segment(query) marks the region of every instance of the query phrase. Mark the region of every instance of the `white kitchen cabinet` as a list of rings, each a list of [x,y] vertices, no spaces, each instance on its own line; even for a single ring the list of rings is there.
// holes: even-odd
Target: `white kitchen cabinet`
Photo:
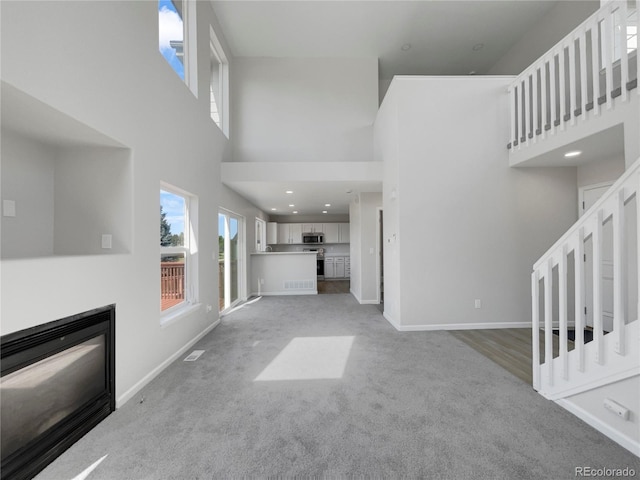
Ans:
[[[339,226],[341,224],[335,223],[329,223],[324,225],[324,243],[340,243],[339,240],[340,236],[339,235],[340,231]]]
[[[324,275],[325,279],[334,278],[335,278],[335,269],[334,258],[332,257],[325,257],[324,262]]]
[[[324,224],[315,223],[311,223],[309,224],[302,224],[302,231],[305,233],[324,233],[323,231],[324,227]]]
[[[266,237],[266,241],[267,245],[271,245],[279,243],[278,240],[278,226],[276,222],[268,222],[267,224]]]
[[[335,278],[344,278],[345,276],[345,258],[343,257],[335,257],[334,260],[335,274]]]
[[[339,225],[338,223],[339,229],[339,243],[350,243],[350,224],[348,223],[340,223]]]
[[[279,223],[277,226],[277,244],[302,244],[302,224],[292,224]]]

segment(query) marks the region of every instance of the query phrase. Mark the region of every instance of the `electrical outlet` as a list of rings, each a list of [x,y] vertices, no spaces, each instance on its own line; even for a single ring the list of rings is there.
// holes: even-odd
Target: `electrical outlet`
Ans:
[[[475,299],[475,304],[474,304],[476,309],[478,309],[482,308],[482,304],[481,299]]]
[[[102,249],[111,249],[112,247],[112,235],[110,234],[103,234],[101,240],[101,245]]]
[[[206,311],[207,313],[211,312],[213,308],[212,305],[207,305],[206,307]]]

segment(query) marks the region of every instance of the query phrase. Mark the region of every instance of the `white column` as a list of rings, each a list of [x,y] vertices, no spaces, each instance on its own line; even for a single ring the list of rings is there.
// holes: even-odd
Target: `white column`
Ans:
[[[537,392],[540,388],[540,351],[539,334],[540,324],[539,301],[539,281],[538,272],[537,270],[532,273],[531,279],[532,287],[532,365],[533,387]]]
[[[592,235],[593,255],[593,324],[595,348],[596,348],[595,357],[597,363],[603,364],[604,360],[603,355],[603,336],[602,313],[602,297],[603,293],[602,286],[602,260],[601,256],[602,246],[602,235],[603,213],[601,208],[597,213],[596,223],[594,227]]]
[[[584,371],[584,314],[585,284],[584,261],[584,227],[578,228],[576,244],[574,251],[575,303],[575,316],[574,320],[576,336],[574,341],[575,347],[575,354],[577,357],[577,371]]]
[[[545,312],[544,316],[545,326],[545,366],[547,370],[548,380],[548,385],[553,385],[553,336],[552,313],[553,309],[552,288],[553,259],[549,258],[546,267],[544,279],[544,294]]]
[[[561,257],[558,264],[559,284],[559,339],[560,343],[559,354],[561,361],[561,375],[566,381],[568,378],[568,369],[567,328],[567,247],[566,244],[561,247]]]

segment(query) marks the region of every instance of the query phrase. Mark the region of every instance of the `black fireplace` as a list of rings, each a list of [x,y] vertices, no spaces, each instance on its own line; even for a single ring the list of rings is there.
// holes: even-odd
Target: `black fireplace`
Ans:
[[[110,305],[3,336],[0,340],[1,371],[0,375],[1,453],[1,479],[30,479],[107,416],[115,409],[115,305]]]

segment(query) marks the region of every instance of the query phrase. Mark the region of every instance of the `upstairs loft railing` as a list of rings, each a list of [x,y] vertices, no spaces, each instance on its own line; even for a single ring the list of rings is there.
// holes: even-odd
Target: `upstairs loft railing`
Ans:
[[[536,263],[532,275],[532,341],[533,387],[547,398],[557,399],[608,383],[614,378],[621,379],[640,372],[640,350],[638,317],[640,293],[638,274],[640,270],[640,211],[638,197],[640,190],[640,157],[601,198]],[[592,334],[593,339],[587,343],[585,329]],[[568,337],[571,330],[575,332],[575,340],[571,342]],[[613,317],[610,323],[603,318],[610,313]]]
[[[639,95],[638,82],[640,75],[640,63],[638,59],[638,13],[640,9],[640,0],[612,1],[601,8],[518,76],[508,89],[510,97],[510,141],[507,147],[514,153],[536,142],[565,129],[567,123],[573,125],[578,121],[586,121],[589,116],[597,116],[613,108],[615,98],[620,97],[620,101],[627,102],[634,88]]]

